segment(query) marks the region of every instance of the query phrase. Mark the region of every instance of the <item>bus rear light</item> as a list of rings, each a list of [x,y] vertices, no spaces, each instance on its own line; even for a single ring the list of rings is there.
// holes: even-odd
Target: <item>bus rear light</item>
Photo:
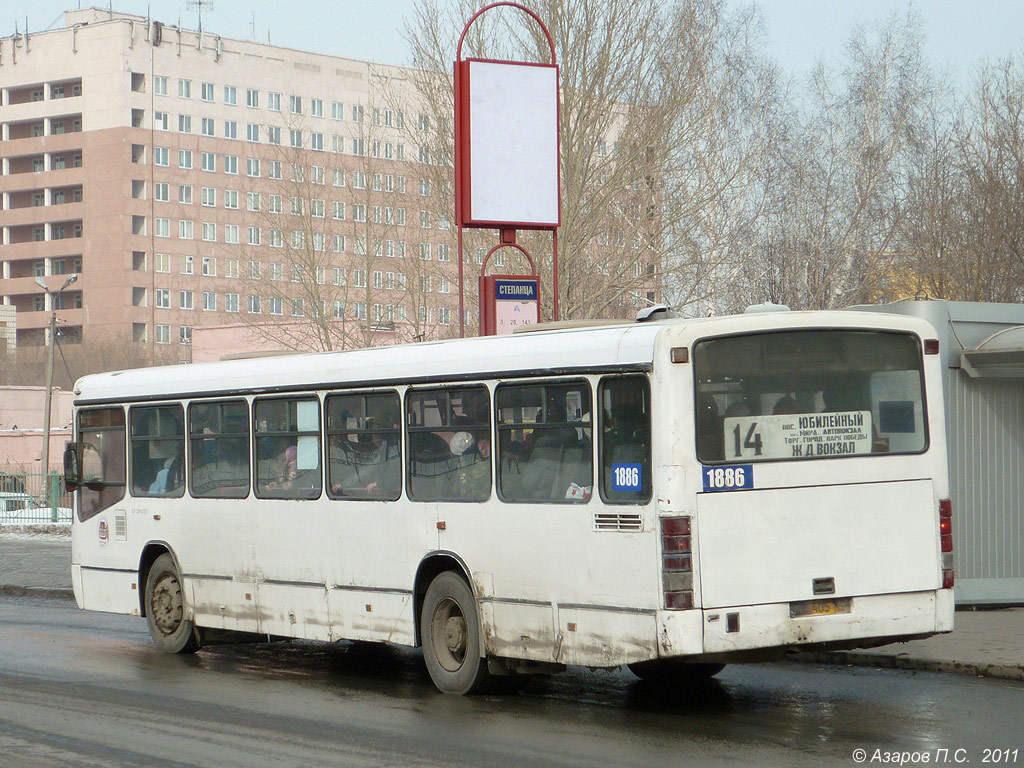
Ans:
[[[944,499],[939,501],[939,522],[940,532],[941,552],[950,554],[953,550],[952,521],[952,505],[950,499]]]
[[[660,518],[663,566],[662,571],[664,602],[666,610],[688,610],[694,607],[691,526],[691,517],[687,516]]]
[[[924,342],[924,351],[926,355],[935,355],[939,353],[940,345],[938,339],[926,339]]]
[[[942,572],[942,589],[952,589],[954,586],[954,569],[944,569]]]
[[[665,555],[663,558],[663,570],[667,572],[670,571],[692,571],[692,554],[686,554],[684,555]]]
[[[689,536],[662,536],[663,550],[664,554],[673,553],[689,553],[691,550],[691,540]]]
[[[691,610],[694,606],[693,595],[693,591],[681,591],[677,592],[665,592],[665,605],[667,610]]]
[[[685,536],[691,534],[691,519],[688,515],[681,517],[671,517],[661,518],[661,531],[663,536]]]

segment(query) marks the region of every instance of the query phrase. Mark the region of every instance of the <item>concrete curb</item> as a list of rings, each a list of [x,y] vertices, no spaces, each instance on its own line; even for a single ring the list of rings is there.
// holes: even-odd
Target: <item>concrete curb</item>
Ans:
[[[801,652],[790,657],[791,660],[802,663],[813,663],[835,665],[847,665],[893,669],[924,671],[978,677],[989,677],[1008,680],[1024,681],[1024,667],[1007,665],[926,659],[903,655],[890,656],[886,655],[839,651],[837,652]]]
[[[38,597],[64,599],[74,600],[74,594],[73,589],[67,588],[30,587],[26,586],[10,585],[0,585],[0,595],[20,597]]]

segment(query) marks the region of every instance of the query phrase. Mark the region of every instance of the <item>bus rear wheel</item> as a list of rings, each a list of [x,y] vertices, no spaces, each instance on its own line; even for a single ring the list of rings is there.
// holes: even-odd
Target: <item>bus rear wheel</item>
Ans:
[[[662,684],[682,684],[693,683],[707,680],[722,671],[726,665],[719,663],[700,663],[688,662],[678,659],[661,659],[631,664],[627,665],[632,673],[646,682]]]
[[[185,618],[181,580],[176,566],[170,554],[165,553],[159,556],[154,562],[147,576],[145,591],[146,616],[151,635],[156,645],[165,652],[179,654],[193,653],[200,648],[193,623]]]
[[[454,572],[444,571],[434,578],[427,590],[422,606],[420,620],[420,637],[427,669],[434,684],[442,693],[469,694],[482,692],[488,687],[489,677],[486,659],[481,655],[481,634],[475,599],[467,583]]]

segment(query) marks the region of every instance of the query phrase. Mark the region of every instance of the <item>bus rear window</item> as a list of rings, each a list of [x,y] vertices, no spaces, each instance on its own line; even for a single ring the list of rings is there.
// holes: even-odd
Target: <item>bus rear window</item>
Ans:
[[[775,332],[701,340],[694,346],[695,397],[698,459],[703,463],[828,458],[875,454],[919,453],[925,451],[928,442],[920,344],[913,335],[888,332],[839,330]]]

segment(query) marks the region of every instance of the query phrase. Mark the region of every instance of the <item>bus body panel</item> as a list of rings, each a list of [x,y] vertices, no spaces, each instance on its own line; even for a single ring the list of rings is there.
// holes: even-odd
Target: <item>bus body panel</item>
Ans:
[[[790,603],[760,604],[730,607],[727,612],[738,614],[738,631],[730,633],[725,610],[704,610],[704,653],[725,653],[845,641],[855,638],[866,642],[876,638],[906,638],[934,633],[938,625],[936,591],[929,591],[888,594],[853,598],[850,613],[790,618]]]
[[[700,600],[704,609],[743,605],[938,589],[941,583],[937,543],[937,504],[930,479],[912,481],[699,494],[695,526],[700,555]],[[822,583],[816,593],[815,580],[831,579],[831,586]]]

